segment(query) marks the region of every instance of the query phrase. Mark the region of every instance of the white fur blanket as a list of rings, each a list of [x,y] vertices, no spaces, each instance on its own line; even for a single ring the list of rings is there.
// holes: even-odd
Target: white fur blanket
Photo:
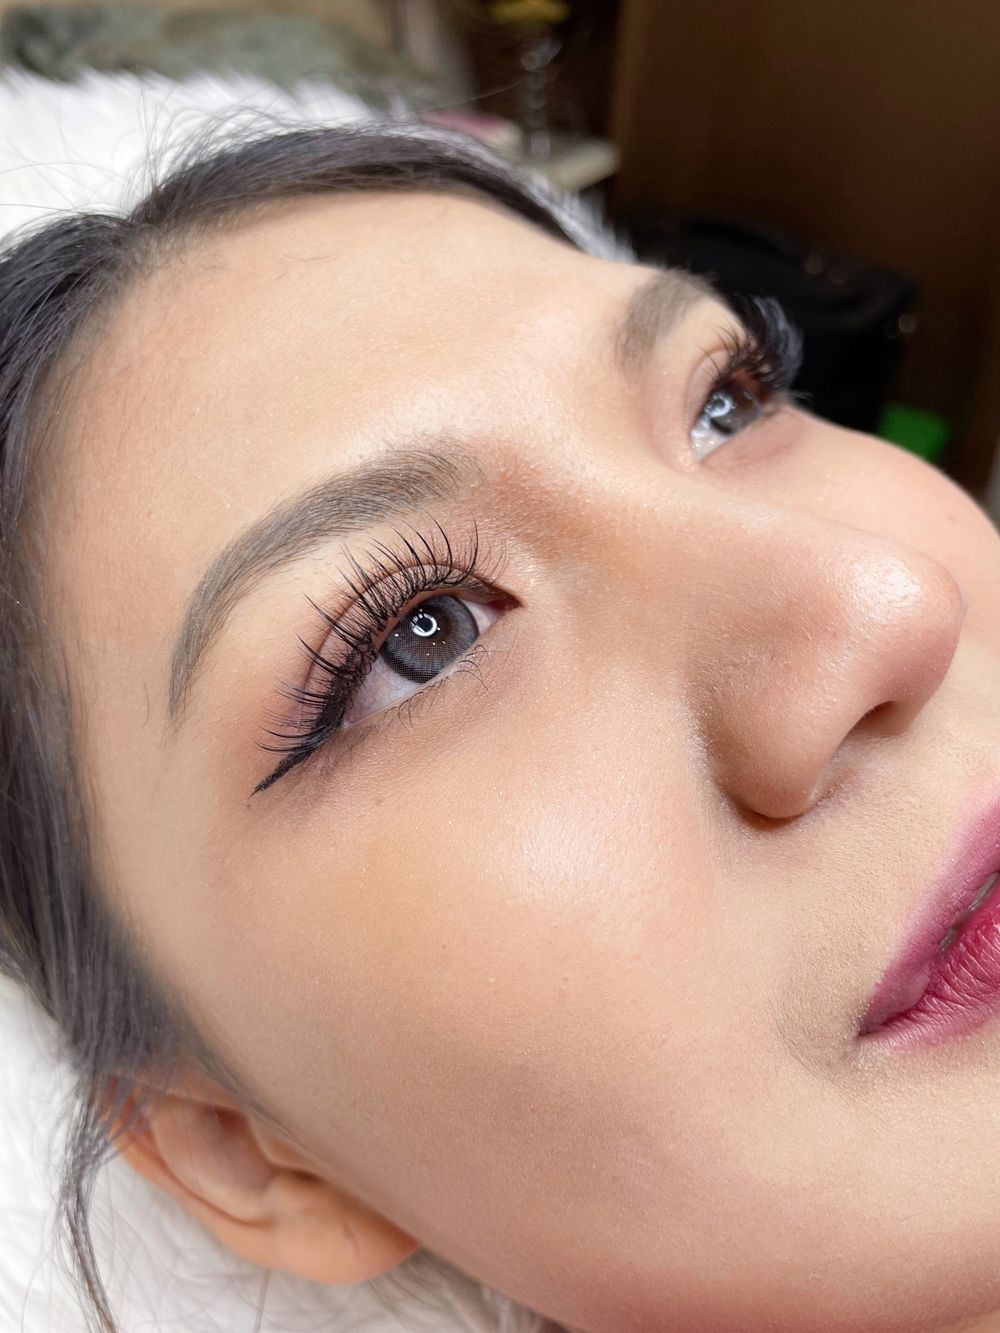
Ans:
[[[400,1333],[404,1330],[440,1333],[541,1333],[543,1321],[425,1254],[414,1255],[396,1277],[350,1287],[326,1287],[261,1270],[232,1256],[176,1204],[114,1158],[102,1171],[94,1199],[92,1227],[98,1259],[122,1333],[321,1333]],[[68,209],[116,208],[141,194],[150,155],[221,109],[239,105],[330,122],[364,117],[366,108],[353,98],[316,83],[285,93],[252,78],[204,76],[179,85],[157,77],[93,73],[76,84],[59,84],[11,70],[0,77],[0,236],[40,216]],[[58,1117],[69,1080],[54,1055],[48,1020],[6,981],[0,981],[0,1333],[81,1333],[86,1324],[53,1231],[53,1196],[62,1143]]]

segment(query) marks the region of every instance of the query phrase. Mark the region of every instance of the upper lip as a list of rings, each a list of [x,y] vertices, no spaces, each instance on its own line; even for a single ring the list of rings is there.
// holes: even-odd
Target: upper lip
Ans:
[[[905,933],[892,961],[882,974],[861,1018],[860,1032],[870,1031],[893,1015],[893,998],[913,989],[917,975],[924,973],[938,953],[938,944],[987,878],[1000,868],[1000,798],[995,796],[961,828],[943,856],[927,890],[919,902],[913,924]]]

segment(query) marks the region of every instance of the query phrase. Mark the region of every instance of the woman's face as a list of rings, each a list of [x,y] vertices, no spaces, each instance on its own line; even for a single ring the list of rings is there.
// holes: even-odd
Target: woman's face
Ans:
[[[102,882],[206,1032],[327,1174],[442,1257],[530,1307],[587,1332],[930,1329],[1000,1307],[997,1228],[1000,1022],[962,1038],[900,1050],[859,1035],[860,1016],[961,828],[1000,788],[1000,540],[983,512],[941,473],[898,448],[789,409],[756,413],[746,366],[728,386],[732,409],[714,430],[705,409],[737,326],[724,306],[680,278],[587,256],[496,208],[452,195],[361,195],[290,202],[187,248],[126,296],[77,372],[46,514],[62,637],[70,653]]]

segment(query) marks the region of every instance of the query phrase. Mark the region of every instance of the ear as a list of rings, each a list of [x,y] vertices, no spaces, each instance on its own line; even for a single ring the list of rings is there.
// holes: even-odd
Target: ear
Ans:
[[[265,1268],[289,1272],[326,1284],[349,1284],[368,1280],[400,1263],[420,1248],[417,1241],[327,1179],[292,1145],[238,1107],[227,1092],[201,1074],[188,1072],[166,1092],[156,1091],[149,1110],[135,1118],[133,1094],[111,1129],[116,1149],[136,1171],[164,1191],[236,1254]]]

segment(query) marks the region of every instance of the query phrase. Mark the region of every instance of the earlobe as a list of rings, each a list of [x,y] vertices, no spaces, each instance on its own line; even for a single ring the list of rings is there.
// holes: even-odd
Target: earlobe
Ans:
[[[231,1250],[254,1264],[329,1284],[349,1284],[369,1280],[402,1262],[417,1250],[420,1243],[299,1160],[290,1145],[269,1143],[269,1135],[258,1132],[249,1116],[226,1101],[215,1102],[169,1093],[158,1094],[148,1114],[127,1125],[133,1107],[131,1098],[112,1131],[116,1149],[135,1171],[164,1191]]]

